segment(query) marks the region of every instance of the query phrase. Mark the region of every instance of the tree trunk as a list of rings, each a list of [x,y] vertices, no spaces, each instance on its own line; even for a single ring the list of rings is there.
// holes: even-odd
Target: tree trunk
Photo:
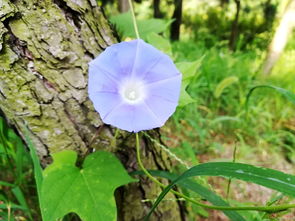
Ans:
[[[118,0],[119,12],[123,13],[129,11],[130,7],[129,6],[128,0]]]
[[[238,32],[238,28],[239,16],[241,7],[240,0],[235,0],[236,8],[236,12],[234,20],[232,26],[231,34],[230,38],[229,45],[230,50],[234,51],[236,48],[236,44],[238,37],[239,33]]]
[[[289,36],[295,26],[295,0],[290,0],[283,14],[278,27],[277,27],[273,38],[269,47],[267,56],[263,66],[263,70],[262,71],[264,75],[270,74],[273,67],[278,60],[286,45]]]
[[[13,1],[5,0],[0,3],[0,108],[10,125],[14,126],[22,138],[27,132],[28,127],[30,137],[44,167],[50,162],[50,153],[68,149],[76,150],[82,157],[93,149],[111,151],[117,155],[128,171],[139,169],[136,164],[134,135],[122,131],[116,145],[112,145],[113,128],[103,125],[100,119],[87,95],[87,84],[88,62],[100,53],[108,46],[116,42],[111,29],[101,10],[97,5],[95,0],[23,0]],[[140,178],[140,182],[131,184],[119,189],[116,194],[120,221],[140,220],[147,213],[152,203],[143,203],[141,199],[155,199],[161,190],[147,179]],[[143,161],[147,168],[167,170],[172,166],[168,156],[156,145],[143,138],[142,143]],[[161,204],[159,208],[151,220],[183,220],[183,206],[177,201],[168,201]],[[159,135],[155,130],[150,134],[157,139]],[[170,198],[176,198],[171,193]]]
[[[180,32],[180,26],[182,22],[182,0],[174,0],[174,5],[175,7],[174,12],[172,18],[174,20],[171,25],[170,36],[171,40],[179,40]]]
[[[155,18],[163,18],[163,15],[160,9],[160,0],[153,0],[154,17]]]

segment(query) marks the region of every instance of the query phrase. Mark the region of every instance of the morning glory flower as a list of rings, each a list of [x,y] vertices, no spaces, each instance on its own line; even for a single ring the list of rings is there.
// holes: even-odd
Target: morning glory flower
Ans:
[[[142,40],[135,40],[131,41],[114,44],[109,47],[96,58],[89,63],[89,75],[88,90],[89,96],[96,110],[100,115],[103,122],[130,132],[136,132],[161,127],[174,112],[178,104],[182,76],[168,56]]]

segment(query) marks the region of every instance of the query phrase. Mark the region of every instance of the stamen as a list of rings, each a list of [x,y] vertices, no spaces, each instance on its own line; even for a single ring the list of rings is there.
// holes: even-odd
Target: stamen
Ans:
[[[124,84],[123,82],[120,92],[120,93],[123,99],[128,103],[132,103],[132,104],[141,102],[145,97],[146,92],[144,88],[144,86],[142,82],[138,80],[126,80]]]

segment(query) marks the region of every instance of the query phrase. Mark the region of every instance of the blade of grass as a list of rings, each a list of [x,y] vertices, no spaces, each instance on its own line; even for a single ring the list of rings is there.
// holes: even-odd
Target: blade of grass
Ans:
[[[39,199],[40,199],[41,189],[41,187],[43,179],[42,170],[38,156],[35,148],[34,148],[30,138],[29,137],[29,133],[27,128],[26,140],[30,151],[30,156],[31,156],[33,163],[34,171],[34,175],[36,183],[37,191]]]
[[[0,185],[5,186],[7,186],[12,187],[16,185],[6,182],[2,181],[1,181],[0,180]]]
[[[295,94],[285,89],[278,87],[270,85],[258,85],[252,88],[251,88],[246,97],[246,103],[245,101],[246,110],[247,114],[248,112],[248,110],[249,100],[252,94],[256,89],[261,88],[268,88],[272,89],[276,91],[283,96],[289,101],[294,104],[295,104]]]
[[[190,190],[194,192],[214,205],[221,206],[229,206],[229,204],[220,197],[210,190],[197,182],[189,179],[188,179],[180,182],[179,181],[179,186]],[[178,175],[164,171],[148,171],[154,176],[156,176],[164,178],[170,180],[175,180],[178,176]],[[241,221],[245,221],[245,220],[238,212],[234,211],[223,211],[225,215],[229,217],[229,218],[234,221],[238,220]],[[136,171],[131,173],[131,175],[143,175],[145,174],[141,171]]]
[[[156,201],[153,206],[146,219],[147,220],[151,214],[159,204],[168,192],[172,189],[174,185],[188,178],[196,176],[219,176],[239,179],[242,180],[258,184],[278,191],[290,196],[295,197],[295,176],[288,174],[283,173],[279,171],[274,170],[265,168],[261,168],[246,164],[226,162],[214,162],[210,163],[206,163],[195,166],[185,172],[176,179],[169,185],[165,188]],[[261,211],[276,212],[288,209],[289,208],[294,208],[295,204],[288,205],[282,205],[270,207],[268,206],[256,207],[256,211]],[[250,210],[246,207],[243,208],[233,207],[233,209],[237,209]]]
[[[43,179],[43,175],[41,166],[40,161],[37,154],[36,149],[35,149],[29,136],[29,132],[28,128],[25,127],[26,134],[25,135],[26,141],[30,151],[30,155],[33,163],[34,171],[34,176],[36,184],[37,192],[38,196],[41,215],[43,217],[42,207],[40,199],[41,199],[41,190]]]
[[[20,205],[24,208],[25,208],[24,211],[28,217],[32,220],[33,220],[32,215],[30,211],[30,209],[23,194],[23,193],[19,187],[18,186],[14,188],[13,187],[12,191],[14,195],[18,201]]]

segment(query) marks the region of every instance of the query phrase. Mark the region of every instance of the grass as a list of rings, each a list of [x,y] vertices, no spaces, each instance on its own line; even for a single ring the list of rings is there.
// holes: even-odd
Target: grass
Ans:
[[[0,117],[0,193],[0,218],[8,221],[21,220],[38,220],[38,203],[36,194],[35,183],[33,176],[31,160],[26,148],[23,144],[21,139],[15,133],[12,129],[8,127],[3,117]]]
[[[287,56],[294,53],[291,48],[285,52],[275,68],[271,76],[264,77],[259,74],[259,69],[263,61],[264,55],[255,51],[231,52],[225,49],[212,48],[207,50],[200,44],[194,44],[190,42],[180,42],[173,45],[174,52],[177,60],[195,60],[206,54],[197,76],[187,89],[196,102],[176,111],[169,123],[162,129],[166,143],[177,154],[191,165],[199,162],[218,161],[232,161],[235,145],[237,149],[236,157],[238,162],[244,162],[259,166],[264,166],[290,173],[294,173],[295,149],[295,119],[294,104],[275,91],[266,88],[255,91],[249,101],[249,112],[247,116],[245,107],[246,97],[249,91],[253,86],[266,84],[284,88],[295,92],[294,84],[295,80],[294,72],[295,68],[293,63],[284,63],[291,59]],[[268,202],[270,194],[274,193],[259,189],[256,185],[247,186],[243,183],[231,183],[231,198],[243,202],[250,201],[264,203]],[[226,195],[227,181],[213,178],[206,181],[225,197]],[[295,216],[289,213],[284,216],[272,217],[272,220],[289,220]],[[225,80],[234,76],[239,79],[223,87],[219,87]],[[257,220],[263,220],[266,214],[256,213]],[[218,88],[223,88],[219,97],[213,96]],[[253,195],[247,195],[248,191],[253,191]],[[252,212],[250,220],[254,220]],[[263,191],[262,196],[257,197]],[[211,218],[212,221],[218,217]]]
[[[177,110],[172,119],[173,123],[171,126],[176,128],[178,132],[182,133],[190,140],[196,142],[197,140],[200,152],[203,146],[206,150],[208,145],[208,140],[215,140],[221,136],[227,139],[238,138],[255,143],[262,138],[267,141],[275,144],[283,139],[285,133],[287,137],[292,137],[285,125],[291,122],[294,117],[294,105],[279,94],[269,89],[259,89],[252,94],[249,104],[249,113],[247,119],[245,105],[246,97],[249,91],[253,86],[262,84],[273,85],[285,88],[293,91],[293,81],[280,81],[274,76],[267,78],[263,78],[256,76],[262,61],[262,56],[253,52],[241,52],[233,53],[226,50],[221,50],[213,48],[206,52],[202,65],[196,78],[189,86],[188,90],[192,97],[196,98],[196,103],[188,105],[182,109]],[[216,90],[223,80],[235,76],[239,80],[224,87],[219,97],[214,96]],[[197,59],[203,55],[204,49],[193,48],[192,50],[196,50],[195,55],[188,53],[188,60]],[[177,59],[183,59],[182,51],[177,44],[174,48],[178,56]],[[183,48],[188,49],[184,44]],[[214,137],[215,135],[216,139],[209,139]],[[186,43],[189,45],[193,43]],[[280,70],[283,70],[281,66]]]

